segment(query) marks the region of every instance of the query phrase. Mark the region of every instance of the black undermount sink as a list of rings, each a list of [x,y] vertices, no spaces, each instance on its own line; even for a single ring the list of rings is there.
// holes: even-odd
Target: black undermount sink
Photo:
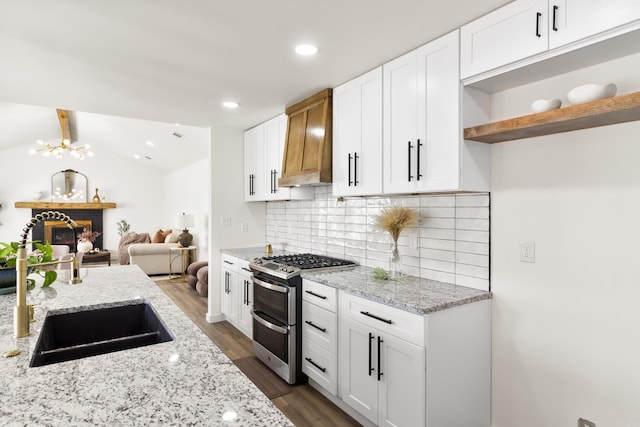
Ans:
[[[113,352],[170,341],[172,337],[151,305],[143,300],[134,300],[114,304],[80,307],[76,311],[62,310],[47,313],[29,367],[35,367]]]

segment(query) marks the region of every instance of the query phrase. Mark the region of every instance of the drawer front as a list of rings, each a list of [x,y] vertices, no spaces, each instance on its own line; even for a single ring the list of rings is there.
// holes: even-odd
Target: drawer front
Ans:
[[[316,306],[306,301],[303,301],[302,310],[302,334],[303,338],[315,343],[329,352],[335,354],[337,353],[337,343],[338,339],[337,324],[337,314]]]
[[[239,273],[243,273],[245,276],[250,275],[251,275],[251,271],[249,267],[249,261],[247,261],[243,259],[236,259]]]
[[[318,306],[333,312],[337,312],[337,289],[315,282],[311,281],[307,279],[303,279],[303,300],[308,301]]]
[[[227,254],[222,254],[221,259],[221,264],[223,269],[227,269],[228,270],[237,272],[239,268],[240,263],[239,259],[234,257]]]
[[[425,318],[422,316],[349,294],[342,291],[340,293],[340,315],[354,320],[381,331],[423,347],[425,340],[424,334],[425,328]]]
[[[321,386],[334,396],[337,395],[337,356],[328,352],[316,344],[304,338],[303,337],[302,348],[302,371]]]

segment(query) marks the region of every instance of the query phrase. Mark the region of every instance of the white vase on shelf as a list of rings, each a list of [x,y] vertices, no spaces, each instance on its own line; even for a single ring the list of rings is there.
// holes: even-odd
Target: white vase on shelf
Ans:
[[[92,242],[86,239],[80,239],[82,240],[78,240],[77,247],[77,251],[85,253],[90,251],[94,248]]]

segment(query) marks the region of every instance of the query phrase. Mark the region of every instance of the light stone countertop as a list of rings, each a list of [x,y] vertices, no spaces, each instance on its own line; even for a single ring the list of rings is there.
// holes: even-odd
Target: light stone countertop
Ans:
[[[16,302],[16,294],[0,295],[0,354],[17,347],[23,353],[13,358],[0,358],[0,417],[2,426],[41,426],[62,425],[85,426],[105,425],[116,426],[179,425],[294,426],[272,403],[137,266],[113,266],[82,269],[83,283],[76,285],[57,282],[49,289],[36,288],[26,299],[35,304],[35,323],[31,323],[31,334],[28,338],[13,339],[13,308]],[[124,301],[143,298],[153,306],[173,336],[174,341],[34,368],[28,366],[47,310]],[[223,416],[236,412],[237,418],[223,422]]]
[[[397,279],[389,280],[380,280],[373,277],[373,268],[360,266],[347,270],[334,272],[302,273],[301,277],[339,289],[352,294],[416,314],[423,315],[465,304],[492,298],[491,292],[410,276],[403,276]],[[249,261],[264,255],[264,248],[242,248],[240,249],[226,249],[221,252]],[[274,256],[291,253],[284,251],[278,251],[274,250]]]

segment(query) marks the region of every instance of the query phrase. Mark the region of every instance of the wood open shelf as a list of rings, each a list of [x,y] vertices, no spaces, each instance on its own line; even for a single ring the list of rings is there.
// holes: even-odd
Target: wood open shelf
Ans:
[[[15,202],[15,208],[45,209],[105,209],[116,208],[116,203],[70,203],[48,202]]]
[[[464,129],[464,139],[488,143],[496,143],[596,127],[640,120],[640,92],[633,93],[562,108],[541,113],[533,114]]]

